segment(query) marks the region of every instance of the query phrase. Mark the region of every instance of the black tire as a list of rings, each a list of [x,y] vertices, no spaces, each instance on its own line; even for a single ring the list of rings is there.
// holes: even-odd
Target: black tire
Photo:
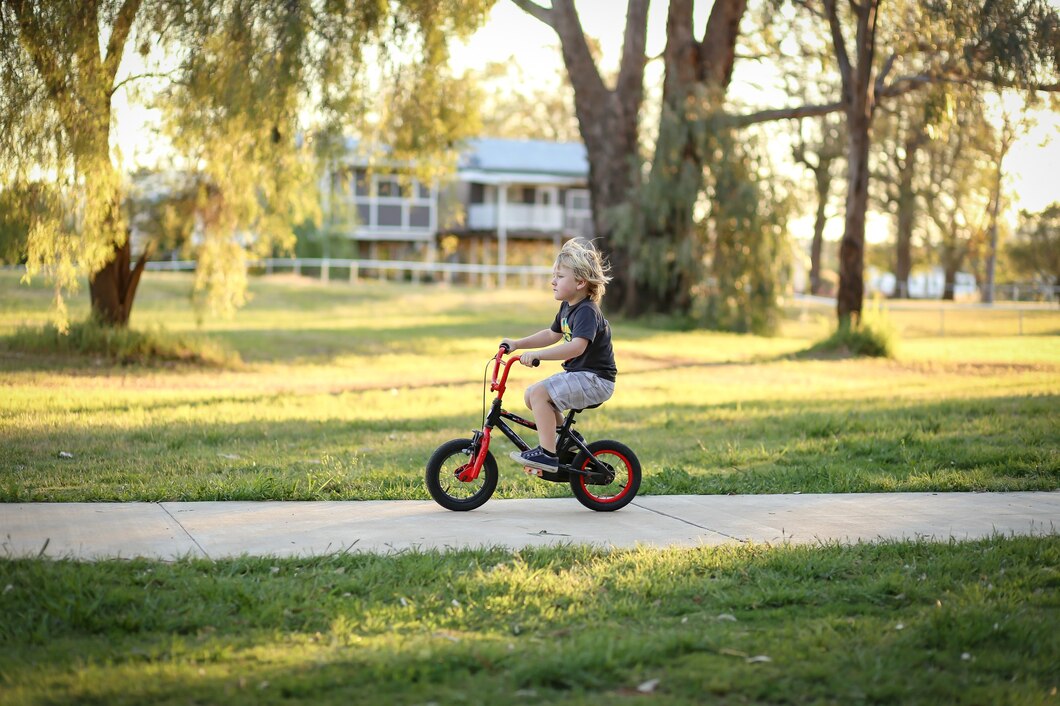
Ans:
[[[590,509],[603,512],[614,511],[626,506],[634,499],[641,483],[641,466],[636,454],[627,446],[614,440],[602,440],[587,444],[594,457],[614,467],[616,479],[608,485],[597,485],[589,483],[584,476],[571,473],[570,484],[573,494],[581,504]],[[590,457],[580,451],[572,466],[583,470],[589,465]]]
[[[427,489],[434,500],[444,508],[455,511],[468,511],[479,507],[491,497],[497,486],[499,474],[497,464],[491,452],[487,452],[481,471],[477,479],[471,482],[461,482],[455,475],[473,461],[470,451],[472,447],[472,439],[454,439],[443,444],[435,450],[427,463],[425,477]]]

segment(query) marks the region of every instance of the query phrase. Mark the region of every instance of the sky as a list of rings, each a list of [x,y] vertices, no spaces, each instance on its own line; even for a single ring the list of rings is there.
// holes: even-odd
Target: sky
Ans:
[[[452,66],[456,72],[479,68],[491,61],[516,60],[530,76],[536,73],[546,82],[551,82],[562,65],[558,41],[553,30],[525,13],[508,0],[498,0],[486,24],[466,42],[456,42],[452,48]],[[1017,141],[1006,160],[1007,190],[1016,208],[1038,211],[1060,198],[1060,182],[1055,172],[1060,162],[1060,114],[1043,112],[1035,126]],[[603,53],[602,68],[606,71],[617,71],[625,25],[625,3],[620,0],[578,0],[576,4],[586,33],[598,40]],[[115,96],[115,111],[120,122],[114,134],[127,165],[153,162],[159,146],[144,127],[153,120],[153,115],[142,107],[126,103],[123,91]],[[776,107],[784,102],[779,88],[771,88],[775,78],[767,66],[745,61],[738,64],[729,96],[749,105]],[[667,1],[653,0],[649,6],[647,56],[658,56],[664,49]],[[877,217],[870,221],[867,236],[872,242],[888,238],[889,218]],[[695,4],[695,27],[702,31],[712,3],[701,0]],[[794,235],[801,237],[812,231],[812,222],[806,217],[793,224]],[[843,218],[831,218],[826,236],[833,238],[841,237]],[[646,82],[658,81],[661,74],[661,62],[655,60],[648,65]],[[782,145],[782,159],[787,159],[788,148]]]

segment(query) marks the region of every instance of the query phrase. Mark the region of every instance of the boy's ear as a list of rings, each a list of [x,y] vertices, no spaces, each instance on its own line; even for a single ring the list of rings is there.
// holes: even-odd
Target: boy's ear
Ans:
[[[583,289],[587,287],[587,281],[585,280],[576,280],[576,289]]]

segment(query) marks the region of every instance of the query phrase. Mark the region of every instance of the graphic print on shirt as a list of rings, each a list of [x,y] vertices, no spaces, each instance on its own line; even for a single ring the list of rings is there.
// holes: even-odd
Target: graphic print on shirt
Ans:
[[[572,330],[568,322],[568,319],[565,315],[562,319],[561,327],[562,329],[563,339],[566,343],[572,341]]]

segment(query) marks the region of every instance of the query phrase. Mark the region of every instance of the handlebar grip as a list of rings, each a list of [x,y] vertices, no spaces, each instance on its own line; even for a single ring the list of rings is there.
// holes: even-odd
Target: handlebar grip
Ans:
[[[511,352],[511,350],[508,344],[506,343],[499,343],[499,348],[503,349],[506,354]]]
[[[539,360],[534,360],[532,367],[536,367],[535,368],[539,366],[541,361]]]

